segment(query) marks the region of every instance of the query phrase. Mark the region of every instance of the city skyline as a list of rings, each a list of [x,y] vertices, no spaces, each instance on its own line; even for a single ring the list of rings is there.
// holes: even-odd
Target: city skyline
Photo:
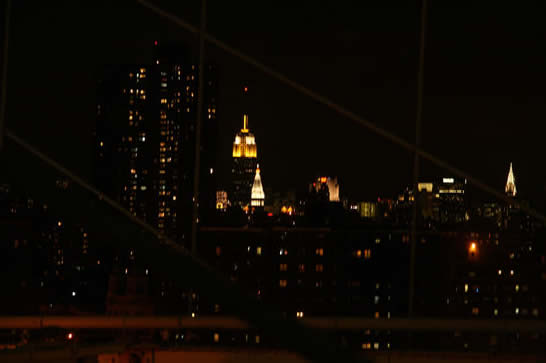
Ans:
[[[538,25],[532,21],[522,22],[517,9],[513,14],[519,27],[492,15],[509,15],[509,9],[499,5],[495,14],[487,15],[485,10],[476,4],[470,8],[431,8],[425,89],[423,147],[470,171],[501,192],[503,187],[504,165],[509,160],[517,164],[521,191],[528,196],[543,196],[546,177],[542,169],[531,167],[541,159],[531,146],[538,143],[538,133],[530,132],[533,120],[541,119],[539,81],[544,75],[540,66],[543,48],[532,48]],[[353,18],[342,19],[333,11],[331,26],[341,30],[334,35],[316,25],[318,17],[310,23],[311,29],[321,31],[324,41],[333,47],[331,55],[321,51],[314,36],[309,37],[296,18],[305,11],[296,6],[286,20],[296,30],[291,39],[281,30],[278,41],[265,34],[265,28],[272,24],[268,16],[261,25],[248,15],[257,9],[251,6],[233,11],[220,4],[211,4],[209,10],[211,33],[216,34],[227,22],[219,17],[219,12],[246,17],[246,22],[235,21],[222,33],[226,41],[240,39],[241,47],[258,56],[272,54],[268,59],[281,70],[411,141],[414,115],[413,111],[415,62],[417,9],[410,6],[398,9],[364,9],[369,16],[391,14],[392,18],[374,30],[377,21],[362,25]],[[326,110],[292,94],[289,90],[243,66],[211,48],[207,53],[211,60],[221,64],[219,99],[220,141],[218,147],[219,166],[228,162],[225,150],[230,148],[230,136],[238,127],[241,107],[240,86],[252,80],[251,110],[253,130],[262,144],[265,186],[284,191],[291,187],[281,171],[287,171],[301,186],[317,175],[338,175],[345,191],[359,199],[373,199],[376,194],[387,196],[397,193],[397,180],[411,181],[410,156],[405,152]],[[59,60],[44,58],[44,64],[58,79],[34,84],[26,71],[32,58],[22,44],[36,44],[35,38],[28,38],[21,29],[33,22],[41,23],[36,8],[24,12],[15,4],[12,56],[14,70],[30,88],[16,88],[7,96],[14,101],[8,110],[10,126],[16,130],[23,120],[34,120],[36,132],[26,136],[89,180],[90,140],[86,138],[93,125],[91,113],[95,75],[87,72],[98,64],[146,62],[151,54],[154,40],[193,44],[178,31],[166,32],[171,26],[133,7],[128,8],[136,19],[147,19],[150,26],[160,30],[146,33],[137,41],[124,31],[110,38],[100,34],[91,42],[95,50],[108,50],[108,57],[99,56],[73,39],[79,31],[86,40],[90,34],[72,20],[69,24],[76,31],[61,36],[63,29],[58,23],[37,36],[60,41],[37,44],[38,49],[50,43]],[[467,18],[467,25],[454,33],[439,23],[449,11]],[[458,81],[433,76],[442,67],[468,72]],[[47,124],[57,124],[63,142],[52,145],[39,138],[39,134],[53,136]],[[92,13],[113,10],[105,25],[112,24],[121,8],[101,4],[87,9]],[[462,54],[470,49],[481,53],[477,65],[470,67]],[[24,106],[26,89],[43,97],[30,108]],[[72,89],[78,89],[83,97],[60,107]],[[423,168],[423,178],[443,174],[425,162]],[[71,6],[58,4],[50,11],[60,15],[71,11]],[[198,19],[198,11],[180,11],[192,21]],[[506,35],[504,44],[499,44],[493,37],[494,31]],[[229,181],[229,167],[219,171],[221,180]],[[77,58],[68,57],[64,45],[68,42]],[[503,80],[493,78],[500,68],[503,72]],[[488,70],[484,63],[494,60],[496,65]],[[450,126],[451,134],[436,132]],[[46,83],[57,92],[44,92]],[[293,163],[282,165],[273,156]],[[370,187],[360,188],[363,176]],[[70,63],[69,59],[78,59],[82,67]],[[318,11],[321,17],[328,16],[326,8]],[[75,151],[68,156],[61,152],[67,148]],[[366,167],[359,167],[354,158],[363,161]],[[461,92],[474,83],[470,94]],[[447,107],[453,114],[438,113]],[[514,120],[520,120],[518,129],[513,127]],[[517,44],[523,38],[526,48]],[[244,30],[254,26],[252,34]],[[394,102],[398,107],[385,107]],[[491,129],[497,136],[488,136]],[[478,40],[468,40],[474,34]],[[351,75],[361,75],[353,81]],[[82,120],[76,124],[69,120]],[[279,8],[272,13],[285,11]]]
[[[532,6],[434,3],[424,0],[399,5],[344,2],[321,4],[307,0],[296,3],[145,0],[89,3],[61,2],[45,5],[31,0],[6,4],[6,27],[0,29],[3,44],[1,93],[0,159],[4,168],[0,176],[0,280],[6,294],[0,301],[0,357],[46,360],[63,354],[66,361],[88,362],[259,361],[265,353],[272,360],[338,362],[438,360],[544,359],[546,342],[546,173],[539,148],[542,136],[533,123],[544,118],[546,3]]]

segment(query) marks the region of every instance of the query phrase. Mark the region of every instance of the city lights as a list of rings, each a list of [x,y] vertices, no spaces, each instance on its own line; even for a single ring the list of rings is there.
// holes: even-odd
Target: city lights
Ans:
[[[108,65],[96,79],[97,98],[84,89],[95,72],[72,55],[70,46],[49,48],[48,58],[67,59],[54,71],[80,71],[65,85],[44,73],[53,69],[40,63],[40,54],[10,64],[10,102],[10,116],[30,119],[21,105],[50,107],[51,114],[31,109],[44,133],[40,149],[29,156],[43,160],[29,163],[15,151],[13,163],[25,173],[8,173],[0,183],[0,231],[6,290],[0,302],[6,343],[0,342],[0,351],[11,345],[20,353],[44,351],[108,362],[195,358],[232,360],[230,354],[280,354],[272,359],[282,361],[284,350],[306,358],[332,352],[340,357],[369,354],[389,359],[391,352],[411,348],[413,357],[436,358],[427,352],[444,349],[455,358],[523,353],[532,345],[542,354],[546,269],[543,172],[537,161],[542,133],[520,138],[529,118],[541,119],[541,112],[526,112],[513,94],[506,106],[471,101],[470,112],[452,112],[467,96],[447,91],[446,108],[438,107],[437,127],[424,131],[430,155],[405,139],[407,105],[422,97],[407,99],[405,92],[385,92],[393,78],[413,86],[415,67],[397,67],[379,62],[393,54],[375,54],[391,43],[379,33],[385,23],[381,18],[361,28],[382,38],[364,45],[381,72],[363,72],[362,59],[344,65],[337,49],[329,49],[329,37],[343,38],[343,29],[320,33],[297,52],[316,43],[329,54],[305,58],[304,64],[319,77],[298,76],[306,86],[253,62],[231,48],[213,44],[246,61],[244,66],[189,45],[179,44],[169,31],[186,23],[159,12],[170,27],[156,27],[158,20],[129,9],[115,22],[122,35],[110,45],[112,53],[92,57],[91,61],[123,58],[124,64]],[[393,47],[413,56],[417,18],[413,5],[388,33],[404,35]],[[498,42],[483,38],[452,54],[460,54],[501,42],[504,31],[479,31],[474,34],[500,37]],[[460,131],[480,120],[486,105],[491,123],[478,138]],[[283,54],[264,55],[264,63],[278,64],[282,73],[298,75],[297,70],[283,69]],[[411,153],[401,158],[376,136],[388,139]],[[491,93],[530,92],[526,82]],[[354,17],[392,15],[392,11],[359,12],[355,4]],[[422,170],[416,162],[412,173],[406,163],[421,158],[431,164]],[[368,128],[362,136],[353,125],[345,125],[344,116]],[[370,105],[378,124],[358,115]],[[505,58],[486,51],[475,53],[502,63]],[[527,49],[523,46],[505,55],[518,60]],[[236,22],[228,13],[235,5],[223,6],[226,24]],[[353,103],[362,99],[354,114],[340,105]],[[264,32],[249,24],[247,34],[257,37]],[[502,84],[507,77],[494,66],[491,70]],[[517,160],[519,195],[511,160]],[[309,6],[304,17],[315,18],[314,6]],[[90,114],[71,118],[77,107]],[[23,178],[39,187],[24,189]],[[328,17],[316,23],[329,25],[336,20]],[[523,70],[538,63],[520,61]],[[282,82],[265,80],[262,71]],[[504,117],[512,126],[494,124]],[[96,342],[98,351],[82,352]],[[515,34],[510,41],[530,38]],[[365,33],[351,40],[370,39]],[[302,333],[296,327],[317,330]],[[447,89],[451,82],[436,82]],[[155,4],[143,12],[157,10]],[[294,6],[282,13],[298,11]]]

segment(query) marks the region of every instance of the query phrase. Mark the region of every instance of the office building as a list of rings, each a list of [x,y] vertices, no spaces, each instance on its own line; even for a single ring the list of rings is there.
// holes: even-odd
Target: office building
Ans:
[[[257,167],[257,147],[255,137],[250,131],[248,127],[248,114],[243,114],[243,127],[236,135],[233,143],[232,156],[233,160],[232,171],[232,177],[233,187],[231,201],[234,205],[237,205],[244,209],[248,207],[251,201],[252,186],[254,182],[255,174]],[[245,94],[249,91],[246,86],[244,89]]]
[[[96,148],[96,166],[97,184],[103,191],[123,204],[131,214],[144,220],[172,239],[185,243],[190,237],[193,196],[193,183],[195,152],[195,133],[197,112],[198,70],[189,57],[173,47],[160,47],[156,41],[154,59],[151,64],[110,67],[99,86],[97,111]],[[215,72],[213,66],[207,66],[206,72],[202,127],[201,181],[203,186],[200,195],[203,199],[202,210],[215,207],[214,166],[216,141],[216,127]]]

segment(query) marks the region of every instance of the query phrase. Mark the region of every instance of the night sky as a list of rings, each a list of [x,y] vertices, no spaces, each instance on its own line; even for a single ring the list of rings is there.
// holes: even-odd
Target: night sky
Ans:
[[[546,2],[520,3],[430,1],[426,46],[423,148],[461,168],[499,189],[504,188],[509,162],[513,161],[520,196],[544,200],[546,180],[543,122],[546,118],[545,86],[546,42]],[[411,141],[414,135],[420,1],[380,7],[373,2],[333,2],[327,5],[314,1],[287,2],[261,1],[244,2],[209,0],[207,24],[210,33],[383,127]],[[132,1],[13,1],[8,98],[8,126],[87,180],[92,178],[92,134],[95,122],[95,88],[101,65],[144,62],[149,59],[155,38],[161,42],[179,42],[197,53],[197,39]],[[402,149],[266,76],[212,46],[207,46],[207,59],[219,66],[218,122],[221,142],[218,146],[219,170],[223,184],[227,185],[231,162],[231,146],[235,132],[241,127],[242,85],[250,84],[250,129],[256,134],[263,184],[278,191],[301,187],[317,174],[339,176],[343,194],[353,199],[374,199],[378,196],[393,196],[412,181],[412,156]],[[156,1],[156,4],[197,25],[200,11],[198,1]],[[423,166],[423,179],[445,175],[426,162]]]

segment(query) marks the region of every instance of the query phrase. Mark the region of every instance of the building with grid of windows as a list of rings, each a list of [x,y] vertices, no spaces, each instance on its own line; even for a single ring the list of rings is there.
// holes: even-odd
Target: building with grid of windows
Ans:
[[[96,162],[95,169],[99,188],[122,203],[131,214],[150,223],[167,236],[184,244],[190,237],[195,149],[195,132],[197,112],[198,68],[177,48],[158,46],[156,41],[154,60],[151,64],[110,67],[99,85],[97,112],[97,123],[95,148]],[[205,71],[205,87],[203,111],[201,159],[202,183],[202,213],[210,205],[213,210],[215,205],[214,169],[216,137],[216,101],[215,96],[216,80],[214,67],[208,65]]]

